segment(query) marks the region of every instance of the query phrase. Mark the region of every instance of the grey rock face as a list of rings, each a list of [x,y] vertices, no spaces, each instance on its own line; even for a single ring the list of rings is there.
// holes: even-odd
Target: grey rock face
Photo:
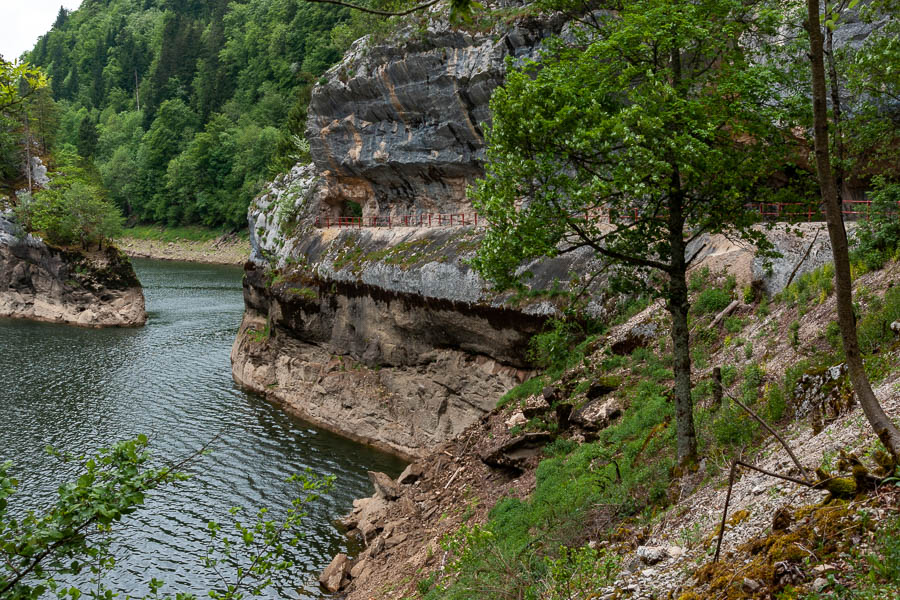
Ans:
[[[72,324],[89,327],[124,326],[142,326],[146,320],[142,290],[129,261],[116,250],[108,248],[104,251],[87,255],[50,247],[34,236],[26,235],[12,222],[0,216],[0,317],[11,317]]]
[[[508,30],[474,34],[452,30],[445,25],[434,25],[423,35],[410,30],[385,43],[375,43],[366,38],[357,42],[341,63],[330,70],[313,91],[306,132],[317,169],[325,175],[328,189],[327,206],[337,215],[347,199],[362,203],[364,215],[461,212],[471,209],[465,194],[466,186],[483,173],[484,149],[484,124],[490,121],[489,102],[492,91],[504,80],[506,57],[534,57],[542,39],[561,30],[562,21],[521,21]]]

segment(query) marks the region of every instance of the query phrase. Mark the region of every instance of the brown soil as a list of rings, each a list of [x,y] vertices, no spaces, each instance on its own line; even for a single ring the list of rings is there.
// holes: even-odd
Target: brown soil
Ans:
[[[377,533],[371,534],[357,562],[366,561],[366,565],[347,591],[347,600],[358,600],[402,598],[416,595],[416,582],[431,572],[442,569],[449,557],[441,545],[441,540],[464,524],[472,525],[485,522],[489,510],[503,497],[526,498],[535,488],[535,469],[542,455],[539,451],[524,464],[521,472],[489,467],[480,460],[479,455],[510,437],[504,419],[509,416],[495,411],[467,429],[455,439],[442,445],[418,463],[423,471],[422,477],[413,484],[399,486],[403,493],[398,500],[390,502],[383,519],[376,523]],[[372,558],[368,558],[374,548],[379,546],[378,538],[385,538],[385,549]],[[403,540],[393,546],[393,540]]]

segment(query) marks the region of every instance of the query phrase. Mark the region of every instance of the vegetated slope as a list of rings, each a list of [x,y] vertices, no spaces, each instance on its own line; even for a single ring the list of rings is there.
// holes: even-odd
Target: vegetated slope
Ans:
[[[49,73],[54,103],[41,108],[36,126],[57,143],[92,161],[109,195],[129,215],[145,221],[243,226],[248,203],[281,160],[295,151],[291,135],[303,133],[309,87],[342,53],[354,33],[345,24],[333,42],[332,30],[348,18],[348,10],[293,0],[87,0],[71,14],[62,8],[53,27],[26,57]]]
[[[634,303],[609,332],[586,340],[550,362],[547,373],[507,393],[495,411],[412,466],[392,486],[376,480],[376,496],[357,502],[346,524],[367,539],[367,548],[344,567],[348,598],[717,598],[819,598],[824,591],[841,598],[889,598],[900,582],[896,477],[875,483],[892,469],[852,395],[841,361],[829,264],[804,276],[772,299],[722,272],[700,269],[693,273],[694,399],[702,460],[696,473],[674,471],[671,348],[662,332],[667,320],[660,304]],[[877,395],[892,418],[900,418],[900,324],[900,291],[894,285],[900,271],[895,249],[894,261],[867,273],[864,255],[855,264],[861,343]],[[783,433],[805,467],[833,480],[832,491],[809,489],[749,471],[740,472],[726,526],[722,562],[710,566],[731,462],[735,457],[788,477],[801,477],[780,445],[728,397],[738,398]],[[726,395],[720,404],[714,398],[713,369],[720,366]],[[557,329],[534,347],[552,348],[566,342]]]

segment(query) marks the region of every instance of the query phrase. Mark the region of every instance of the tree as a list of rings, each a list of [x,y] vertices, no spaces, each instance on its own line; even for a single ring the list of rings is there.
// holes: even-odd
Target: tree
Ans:
[[[835,264],[835,289],[838,320],[845,357],[854,390],[868,420],[881,441],[896,461],[900,458],[900,431],[885,413],[873,391],[865,371],[862,356],[859,345],[853,306],[849,248],[829,146],[828,91],[825,74],[824,39],[820,14],[820,4],[818,0],[807,0],[807,20],[805,24],[810,42],[809,60],[811,69],[815,159],[822,199],[826,210],[827,225]]]
[[[26,62],[21,63],[5,61],[0,55],[0,114],[9,116],[13,115],[15,110],[19,108],[28,96],[47,85],[47,77],[41,69],[33,67]]]
[[[17,217],[27,231],[41,234],[49,243],[64,246],[79,244],[85,249],[92,243],[102,247],[103,241],[120,236],[123,221],[120,210],[104,199],[102,192],[93,180],[97,176],[82,166],[83,162],[70,155],[61,152],[59,156],[61,174],[54,177],[48,187],[24,198],[16,208]]]
[[[99,137],[99,134],[94,120],[90,114],[86,114],[79,123],[78,134],[76,147],[79,155],[85,158],[91,158],[96,150]]]
[[[494,120],[488,139],[486,177],[475,186],[474,203],[490,224],[474,264],[481,273],[502,286],[512,284],[523,261],[540,256],[553,256],[587,247],[616,266],[633,291],[640,288],[666,299],[672,322],[678,462],[683,466],[695,460],[696,450],[691,394],[691,369],[686,272],[695,256],[688,256],[688,247],[706,233],[726,233],[768,248],[763,234],[751,226],[757,218],[744,208],[780,151],[780,140],[767,107],[767,68],[751,61],[738,42],[772,30],[775,15],[741,0],[632,0],[594,20],[588,17],[575,45],[550,40],[538,64],[532,61],[509,73],[504,87],[495,91],[491,104]]]
[[[42,70],[32,67],[27,63],[7,62],[0,55],[0,181],[10,182],[9,187],[14,188],[14,182],[21,174],[21,166],[26,160],[25,154],[30,155],[32,140],[29,129],[29,115],[26,102],[36,93],[47,85],[47,79]]]

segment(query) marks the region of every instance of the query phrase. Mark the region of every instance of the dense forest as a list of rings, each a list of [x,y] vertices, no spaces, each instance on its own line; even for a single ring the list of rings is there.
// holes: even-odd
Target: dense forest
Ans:
[[[343,8],[294,0],[85,0],[79,9],[70,13],[61,7],[53,27],[24,58],[47,73],[50,86],[32,95],[28,119],[31,133],[40,152],[86,168],[107,198],[119,206],[131,221],[237,227],[243,224],[248,203],[266,179],[293,162],[304,127],[309,91],[315,81],[366,28],[366,19]]]

